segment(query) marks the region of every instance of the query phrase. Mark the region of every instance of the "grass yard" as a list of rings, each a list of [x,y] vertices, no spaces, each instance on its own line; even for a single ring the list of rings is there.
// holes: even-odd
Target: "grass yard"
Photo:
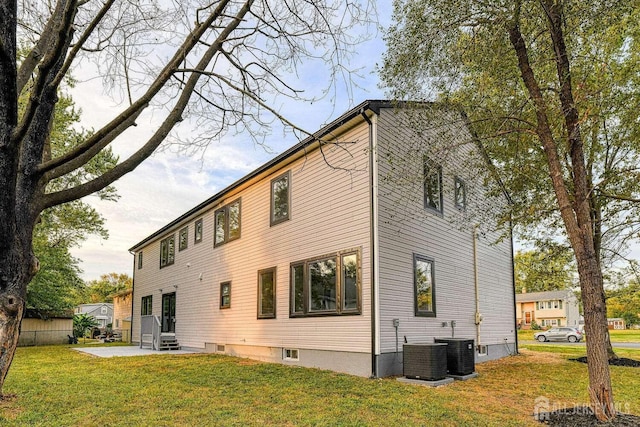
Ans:
[[[536,397],[545,396],[552,404],[570,407],[588,402],[586,365],[566,360],[580,349],[555,346],[544,347],[537,344],[535,351],[523,349],[523,354],[477,365],[478,378],[437,388],[403,384],[392,378],[373,380],[312,369],[290,367],[212,354],[143,356],[101,359],[76,352],[65,346],[19,348],[5,386],[4,393],[13,393],[18,396],[0,402],[0,425],[87,426],[111,425],[116,426],[244,426],[248,425],[321,426],[410,426],[414,425],[455,426],[506,426],[539,425],[531,419]],[[631,368],[611,367],[616,401],[623,411],[640,414],[640,372]],[[630,350],[624,355],[640,359],[640,350]]]
[[[609,330],[611,342],[640,342],[640,330],[635,329],[631,330]],[[533,340],[534,333],[539,332],[535,330],[518,330],[518,337],[519,341]]]

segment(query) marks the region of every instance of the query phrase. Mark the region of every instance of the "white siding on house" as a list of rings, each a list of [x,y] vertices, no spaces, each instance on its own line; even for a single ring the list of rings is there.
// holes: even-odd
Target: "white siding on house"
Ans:
[[[477,250],[479,310],[484,317],[480,327],[480,343],[486,345],[510,343],[512,348],[515,341],[515,328],[511,258],[511,245],[508,239],[495,245],[498,234],[491,232],[490,213],[477,211],[486,202],[482,193],[482,179],[463,158],[475,148],[472,144],[462,144],[453,149],[444,149],[435,142],[444,139],[455,144],[470,140],[469,135],[455,127],[460,127],[459,115],[449,114],[435,116],[433,122],[423,130],[422,137],[411,131],[403,123],[402,112],[384,109],[378,119],[377,154],[379,173],[379,270],[380,315],[378,320],[381,333],[379,353],[395,352],[396,348],[396,332],[392,319],[399,319],[398,336],[400,352],[404,337],[410,342],[432,342],[434,337],[451,337],[452,331],[449,321],[456,320],[455,337],[476,339],[473,237],[473,224],[478,222],[483,236],[477,239]],[[434,259],[435,283],[436,317],[416,317],[414,311],[413,254],[425,256]],[[443,167],[443,215],[423,208],[423,157],[425,153]],[[457,174],[467,183],[467,199],[469,206],[464,216],[454,205],[454,178]]]
[[[285,166],[274,169],[197,215],[143,247],[143,268],[135,270],[133,341],[139,341],[140,304],[142,296],[153,295],[153,314],[160,315],[162,294],[176,291],[176,338],[183,347],[205,348],[207,342],[231,346],[255,346],[344,351],[349,352],[371,352],[371,312],[369,259],[370,247],[370,209],[368,159],[368,125],[358,116],[356,126],[340,137],[341,146],[325,145],[323,151],[325,160],[318,149]],[[360,249],[362,310],[360,315],[289,318],[289,263],[352,248]],[[213,248],[214,210],[241,197],[241,238],[218,247]],[[287,170],[291,171],[291,197],[290,220],[270,227],[270,180]],[[277,267],[276,319],[257,319],[257,290],[258,270]],[[175,252],[175,265],[159,268],[159,243],[161,239],[180,230],[184,225],[189,225],[189,244],[186,250]],[[231,281],[231,308],[219,309],[220,282]],[[194,244],[194,221],[203,217],[204,236],[201,243]]]

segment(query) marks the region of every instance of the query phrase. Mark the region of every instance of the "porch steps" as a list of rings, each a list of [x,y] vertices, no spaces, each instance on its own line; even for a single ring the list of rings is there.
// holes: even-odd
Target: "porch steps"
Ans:
[[[161,336],[160,341],[159,350],[180,350],[181,348],[178,342],[175,337],[176,336],[163,336],[165,335]]]

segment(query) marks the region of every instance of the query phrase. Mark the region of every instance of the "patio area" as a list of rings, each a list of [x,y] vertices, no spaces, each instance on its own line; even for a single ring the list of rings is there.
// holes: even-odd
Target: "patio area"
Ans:
[[[107,358],[112,357],[126,357],[135,356],[158,355],[179,355],[200,353],[197,351],[188,350],[180,349],[182,350],[157,351],[146,348],[141,348],[138,346],[110,346],[106,347],[89,347],[73,348],[73,350],[99,357]]]

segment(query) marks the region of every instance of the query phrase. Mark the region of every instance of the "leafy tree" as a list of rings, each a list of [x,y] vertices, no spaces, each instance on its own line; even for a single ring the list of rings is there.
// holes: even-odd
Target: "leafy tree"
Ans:
[[[608,317],[619,318],[623,318],[627,327],[640,324],[640,282],[636,280],[631,280],[630,282],[613,290],[607,291],[607,309]]]
[[[94,316],[91,316],[85,313],[81,313],[79,314],[75,314],[73,320],[73,329],[75,337],[85,337],[88,330],[99,325]]]
[[[181,2],[108,0],[101,1],[60,0],[48,2],[27,2],[7,1],[0,4],[0,269],[0,392],[15,352],[28,284],[41,267],[33,249],[34,229],[43,211],[109,188],[113,182],[132,170],[154,152],[167,137],[174,140],[187,132],[170,134],[176,125],[190,118],[198,124],[195,135],[183,143],[190,148],[202,147],[232,132],[245,132],[260,144],[275,119],[302,133],[277,111],[281,99],[313,101],[314,94],[325,95],[340,81],[349,89],[354,73],[345,66],[360,38],[352,33],[358,26],[369,24],[376,4],[366,0],[345,2],[326,0],[226,0],[214,1],[185,0]],[[58,152],[50,148],[55,107],[60,101],[59,88],[77,63],[93,64],[106,87],[123,100],[121,111],[101,127]],[[142,119],[151,116],[156,120],[151,137],[133,142],[132,154],[103,172],[87,167]],[[300,64],[322,74],[327,87],[315,87],[309,96],[297,87],[296,77]],[[30,92],[25,107],[19,109],[19,96],[26,91]],[[19,58],[18,40],[25,55]]]
[[[101,275],[100,279],[89,281],[85,289],[85,302],[95,303],[100,302],[113,302],[113,295],[116,293],[132,287],[132,279],[126,274],[110,273]]]
[[[571,0],[551,0],[500,2],[471,2],[459,0],[399,0],[394,3],[394,22],[387,35],[388,49],[382,69],[382,77],[395,98],[435,99],[462,106],[494,166],[494,172],[513,197],[510,211],[504,212],[503,222],[514,221],[519,233],[535,238],[541,230],[556,238],[565,236],[574,253],[585,311],[590,396],[593,408],[599,420],[614,418],[615,412],[608,365],[609,346],[601,260],[603,248],[616,255],[621,254],[619,247],[637,236],[640,196],[638,158],[640,140],[637,128],[639,35],[638,16],[640,8],[637,2],[610,0],[596,3]]]
[[[540,250],[522,251],[516,252],[514,259],[514,264],[516,287],[516,292],[521,293],[525,288],[527,292],[536,292],[566,289],[572,288],[574,284],[575,267],[572,253],[566,247],[557,245]]]

